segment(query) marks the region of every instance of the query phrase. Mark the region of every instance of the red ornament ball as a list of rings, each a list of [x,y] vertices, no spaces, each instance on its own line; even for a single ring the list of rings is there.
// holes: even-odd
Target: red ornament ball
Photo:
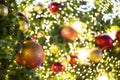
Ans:
[[[61,6],[60,4],[56,2],[52,2],[51,4],[50,2],[49,9],[52,14],[57,14],[59,9]]]
[[[54,74],[57,74],[64,71],[65,67],[60,63],[62,62],[56,62],[52,64],[51,69]]]
[[[70,62],[71,66],[75,66],[77,63],[76,58],[77,60],[77,56],[71,56]]]
[[[40,47],[42,46],[37,43],[33,41],[24,41],[22,46],[22,50],[20,54],[16,56],[15,60],[17,63],[18,64],[21,66],[25,66],[27,68],[31,70],[32,69],[34,69],[38,67],[43,63],[44,59],[44,51],[42,47]]]
[[[116,41],[117,39],[120,43],[120,31],[119,29],[116,33]]]
[[[65,27],[61,30],[61,34],[62,38],[66,39],[67,40],[72,41],[76,40],[77,36],[78,36],[78,32],[71,27],[65,26],[67,27]]]
[[[102,34],[100,35],[96,37],[95,36],[95,41],[98,46],[103,50],[107,50],[112,47],[113,42],[112,38],[108,35],[106,34]]]

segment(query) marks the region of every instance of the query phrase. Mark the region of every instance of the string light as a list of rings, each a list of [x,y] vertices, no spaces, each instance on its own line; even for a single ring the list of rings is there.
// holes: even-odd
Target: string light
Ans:
[[[82,0],[87,3],[85,4],[87,5],[80,5],[79,8],[76,9],[83,12],[88,12],[92,10],[92,9],[96,9],[95,5],[94,4],[94,0]]]
[[[61,77],[68,80],[69,80],[69,77],[73,75],[72,73],[75,73],[75,75],[79,75],[78,77],[82,77],[83,80],[89,80],[89,77],[92,80],[96,80],[94,76],[98,75],[96,73],[101,71],[100,68],[105,69],[106,71],[112,68],[112,70],[111,71],[116,73],[117,71],[113,69],[117,67],[120,65],[116,65],[116,60],[113,59],[115,58],[109,58],[105,60],[104,60],[108,54],[104,52],[107,55],[103,55],[103,60],[99,63],[98,64],[96,69],[96,64],[92,63],[91,62],[91,66],[89,68],[83,65],[87,63],[88,63],[89,50],[87,49],[83,49],[76,51],[78,52],[78,56],[79,60],[83,63],[82,68],[82,69],[77,67],[80,65],[73,67],[72,68],[68,62],[65,63],[67,64],[65,70],[64,74],[60,74],[55,76],[51,75],[53,73],[51,72],[50,71],[50,67],[48,70],[49,62],[53,62],[62,61],[61,59],[62,55],[61,57],[62,54],[69,55],[68,52],[64,52],[64,49],[61,48],[59,52],[58,51],[59,55],[57,57],[59,56],[60,58],[53,59],[55,58],[53,57],[55,54],[52,54],[50,50],[53,49],[53,50],[57,50],[58,46],[54,45],[52,46],[50,42],[50,39],[52,36],[48,34],[54,29],[53,22],[54,23],[58,24],[62,21],[58,20],[61,16],[63,18],[65,25],[70,25],[70,18],[73,18],[75,22],[74,21],[72,27],[80,33],[79,36],[80,42],[73,42],[75,43],[68,42],[68,43],[70,50],[69,52],[73,53],[76,48],[77,45],[78,47],[78,44],[83,44],[84,46],[89,48],[90,45],[89,42],[85,41],[88,37],[89,33],[93,31],[92,30],[96,27],[90,25],[90,29],[88,31],[87,29],[90,23],[94,23],[94,25],[100,24],[98,25],[103,26],[103,25],[98,22],[97,21],[96,17],[99,16],[99,12],[102,11],[101,13],[104,13],[108,8],[110,4],[106,4],[106,7],[103,7],[104,4],[100,5],[100,9],[97,10],[99,11],[95,13],[95,15],[86,14],[85,12],[93,11],[91,10],[96,8],[94,4],[94,0],[81,0],[84,2],[86,2],[86,5],[79,5],[81,6],[77,8],[78,12],[78,13],[75,14],[71,13],[64,12],[68,10],[72,12],[75,9],[71,8],[71,4],[73,6],[74,5],[72,1],[69,3],[67,3],[67,8],[64,7],[64,9],[61,8],[60,11],[61,11],[61,15],[58,16],[50,14],[48,16],[49,11],[47,8],[47,11],[43,14],[37,15],[36,17],[37,19],[41,17],[46,18],[51,18],[51,17],[56,20],[50,21],[45,19],[44,19],[41,26],[42,26],[42,30],[45,31],[44,34],[45,32],[44,36],[46,40],[45,41],[46,45],[42,47],[45,49],[46,57],[47,57],[43,65],[43,68],[39,68],[43,71],[38,70],[40,77],[45,78],[45,80],[47,80],[47,78],[51,77],[55,78],[56,76],[59,77],[55,79],[61,80],[60,79],[60,77],[63,76],[65,77]],[[84,15],[90,15],[88,16],[92,19],[90,21],[86,21],[86,23],[81,22],[76,20],[76,17],[79,16],[81,10],[83,16]],[[109,80],[107,75],[102,74],[96,79],[99,80]],[[111,19],[111,14],[106,16],[104,16],[105,14],[103,15],[103,19],[106,21],[110,19]],[[42,2],[46,5],[47,2],[47,7],[50,0],[43,0],[45,1],[40,1]],[[66,0],[54,0],[60,2],[60,1],[63,2]],[[98,34],[104,33],[103,30],[102,32],[98,32]],[[68,74],[67,71],[70,74],[65,76],[65,73]],[[77,1],[77,3],[80,3],[80,1],[78,0]],[[64,3],[61,3],[62,6],[64,6]],[[93,43],[92,47],[95,46]],[[97,34],[94,31],[95,35]],[[90,39],[91,42],[93,39]],[[28,10],[30,9],[32,8],[28,8]],[[33,15],[34,16],[35,16],[34,12]],[[56,51],[52,51],[54,52],[56,53]],[[74,80],[75,79],[70,79],[72,80]],[[94,69],[92,68],[93,66],[94,68]],[[75,78],[77,78],[76,77],[72,77]],[[64,15],[66,16],[63,16],[62,15]],[[113,18],[115,17],[114,15]],[[35,33],[30,33],[33,34]],[[77,70],[75,69],[78,68]],[[99,0],[101,1],[103,0]],[[53,27],[51,27],[52,25]],[[36,33],[38,33],[37,31]],[[93,38],[93,36],[91,37]],[[106,67],[107,66],[109,67]],[[41,74],[43,75],[40,75]]]

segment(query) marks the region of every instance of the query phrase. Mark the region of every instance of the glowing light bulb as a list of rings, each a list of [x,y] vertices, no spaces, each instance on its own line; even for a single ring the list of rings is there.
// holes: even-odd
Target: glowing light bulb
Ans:
[[[79,52],[78,57],[82,63],[86,64],[87,62],[88,64],[88,57],[90,53],[89,49],[81,49]]]
[[[82,30],[82,23],[79,21],[75,21],[72,26],[77,32],[81,32]]]
[[[96,80],[109,80],[107,76],[105,75],[103,75],[97,78],[99,79]]]

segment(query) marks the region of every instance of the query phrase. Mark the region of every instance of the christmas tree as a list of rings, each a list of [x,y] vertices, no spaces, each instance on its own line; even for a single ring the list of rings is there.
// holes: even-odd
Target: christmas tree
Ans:
[[[0,80],[119,80],[120,78],[120,0],[38,0],[0,0]]]

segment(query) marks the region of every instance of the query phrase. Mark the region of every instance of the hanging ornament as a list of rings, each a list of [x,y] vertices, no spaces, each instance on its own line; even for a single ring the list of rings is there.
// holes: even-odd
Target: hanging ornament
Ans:
[[[3,17],[7,16],[8,14],[8,9],[4,4],[0,4],[0,18]]]
[[[57,14],[58,13],[59,9],[61,6],[59,3],[55,2],[51,2],[49,6],[49,9],[52,14]]]
[[[17,14],[21,20],[23,20],[27,22],[28,22],[28,17],[22,12],[18,12],[18,14]]]
[[[116,41],[117,39],[120,43],[120,31],[119,29],[116,33]]]
[[[75,56],[72,55],[70,61],[71,66],[75,66],[77,63],[77,56],[73,55]]]
[[[19,30],[20,30],[24,32],[26,32],[28,30],[29,26],[29,24],[27,22],[23,21],[19,21]]]
[[[98,46],[103,50],[107,50],[112,47],[113,42],[112,38],[108,35],[106,34],[102,34],[100,35],[96,37],[95,36],[95,41]]]
[[[76,40],[77,36],[78,36],[78,32],[71,27],[65,26],[67,27],[65,27],[61,30],[61,34],[62,38],[66,39],[67,40],[72,41]]]
[[[98,61],[99,63],[102,59],[102,51],[98,48],[94,48],[90,51],[89,58],[90,60],[97,63]]]
[[[24,31],[22,32],[26,32],[30,26],[29,20],[27,16],[22,12],[18,12],[18,14],[16,15],[18,15],[20,20],[19,23],[19,30]]]
[[[52,64],[51,69],[54,74],[57,74],[64,71],[65,67],[63,66],[61,62],[56,62]]]
[[[17,63],[18,64],[21,66],[25,66],[27,68],[31,70],[32,69],[34,69],[38,67],[43,63],[44,59],[44,51],[42,47],[40,47],[42,46],[37,43],[33,41],[24,41],[22,46],[22,50],[20,54],[16,56],[16,59],[15,60]]]

